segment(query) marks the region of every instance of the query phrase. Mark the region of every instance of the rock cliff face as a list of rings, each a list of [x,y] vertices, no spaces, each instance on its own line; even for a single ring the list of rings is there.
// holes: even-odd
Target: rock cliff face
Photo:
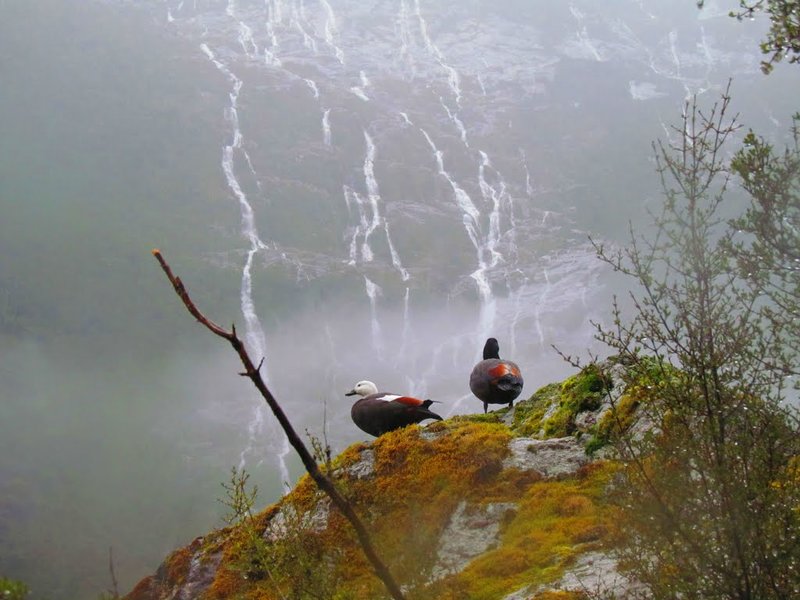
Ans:
[[[332,465],[334,479],[369,525],[380,552],[410,599],[538,600],[581,598],[586,591],[622,593],[630,584],[616,571],[616,564],[606,551],[615,531],[613,510],[605,501],[608,484],[616,468],[613,461],[596,459],[586,453],[602,447],[609,435],[609,390],[628,421],[636,400],[626,395],[611,371],[591,366],[560,384],[546,386],[513,409],[433,423],[426,427],[413,426],[387,434],[368,444],[357,444],[344,451]],[[373,576],[346,522],[306,476],[287,497],[239,526],[213,532],[170,555],[153,575],[144,579],[126,596],[127,600],[200,599],[283,599],[296,598],[373,599],[386,597],[380,582]]]

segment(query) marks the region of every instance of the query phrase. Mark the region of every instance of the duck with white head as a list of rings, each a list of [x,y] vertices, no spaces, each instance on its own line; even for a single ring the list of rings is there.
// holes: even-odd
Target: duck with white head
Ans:
[[[429,410],[434,401],[429,399],[423,400],[408,396],[379,392],[377,386],[371,381],[361,380],[345,396],[357,395],[362,397],[353,404],[351,411],[351,417],[355,424],[363,431],[377,437],[387,432],[429,419],[442,420],[442,417]]]

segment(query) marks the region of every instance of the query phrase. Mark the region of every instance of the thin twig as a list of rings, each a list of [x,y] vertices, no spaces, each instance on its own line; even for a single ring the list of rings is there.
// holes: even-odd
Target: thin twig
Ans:
[[[109,546],[109,570],[112,583],[112,589],[110,590],[112,594],[112,598],[119,599],[120,597],[118,586],[118,584],[115,573],[113,557],[113,548]]]
[[[235,327],[228,331],[207,318],[194,304],[180,279],[175,276],[159,250],[155,249],[152,252],[178,295],[189,312],[203,325],[213,333],[227,340],[237,353],[245,369],[242,375],[249,378],[264,398],[286,434],[289,441],[299,456],[309,474],[320,489],[328,495],[333,503],[351,524],[355,531],[363,551],[377,575],[395,600],[404,600],[404,597],[388,568],[378,556],[367,530],[349,502],[338,491],[331,480],[321,472],[316,462],[294,429],[283,410],[268,388],[260,373],[262,362],[256,367],[247,352],[243,343],[236,334]]]

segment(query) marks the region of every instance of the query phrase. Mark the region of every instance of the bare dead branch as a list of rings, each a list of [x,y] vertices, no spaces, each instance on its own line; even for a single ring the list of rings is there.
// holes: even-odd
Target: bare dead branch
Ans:
[[[110,592],[113,599],[119,599],[120,597],[117,578],[115,573],[113,555],[113,548],[109,546],[109,569],[112,586]]]
[[[178,295],[189,312],[203,325],[213,333],[227,340],[237,353],[245,369],[241,375],[249,377],[267,403],[287,436],[288,440],[300,458],[308,473],[322,491],[329,496],[332,502],[351,524],[355,531],[363,552],[371,564],[375,573],[395,600],[404,600],[404,596],[388,568],[379,557],[376,551],[366,528],[348,500],[338,492],[331,479],[321,472],[314,458],[298,435],[281,407],[268,388],[260,373],[263,357],[257,368],[253,363],[243,343],[236,334],[235,327],[228,331],[216,324],[208,318],[196,307],[180,279],[174,275],[171,269],[159,250],[155,249],[152,252]]]

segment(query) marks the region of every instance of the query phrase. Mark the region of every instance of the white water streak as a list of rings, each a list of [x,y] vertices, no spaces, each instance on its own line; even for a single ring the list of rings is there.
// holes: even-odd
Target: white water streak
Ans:
[[[416,65],[412,54],[409,49],[411,41],[411,36],[409,22],[409,15],[408,6],[406,0],[401,0],[399,12],[397,19],[398,34],[401,42],[400,55],[400,60],[406,63],[414,76],[416,72]]]
[[[235,174],[234,155],[236,151],[242,152],[242,136],[238,115],[238,101],[243,83],[226,65],[217,59],[207,44],[203,43],[201,49],[218,70],[231,82],[232,90],[229,94],[230,104],[226,111],[226,117],[231,124],[232,142],[223,147],[222,166],[228,186],[239,204],[242,222],[242,233],[250,244],[242,273],[240,303],[246,326],[245,340],[256,360],[260,361],[266,354],[266,342],[264,332],[255,310],[252,295],[252,267],[256,254],[267,247],[258,234],[253,210]],[[256,440],[264,437],[265,410],[263,405],[259,400],[248,426],[248,443],[240,454],[240,470],[245,467],[247,455],[253,451]],[[290,450],[288,440],[284,434],[276,457],[285,494],[290,491],[289,473],[286,460]],[[266,371],[262,370],[263,376],[268,380]]]
[[[323,136],[323,140],[325,145],[331,147],[331,134],[330,117],[330,113],[331,109],[325,109],[323,113],[322,122]]]
[[[478,248],[477,233],[479,229],[479,222],[480,212],[475,206],[468,194],[455,182],[449,173],[445,170],[443,160],[443,154],[437,147],[430,136],[424,129],[420,128],[420,131],[423,135],[432,149],[437,165],[439,174],[446,178],[453,190],[456,202],[463,213],[464,220],[464,224],[474,245]]]
[[[304,81],[308,86],[310,88],[315,99],[319,99],[320,95],[319,89],[317,85],[313,80],[309,79],[304,79]]]
[[[528,166],[526,154],[524,150],[520,149],[521,156],[524,170],[525,174],[525,187],[526,193],[529,198],[533,198],[534,194],[534,189],[532,184],[532,180]]]
[[[374,173],[374,162],[376,150],[373,140],[365,130],[364,135],[366,146],[366,154],[363,166],[363,170],[367,192],[367,198],[372,210],[372,218],[364,237],[366,245],[370,237],[381,224],[379,205],[380,196],[376,179]]]
[[[584,13],[571,4],[569,8],[573,16],[578,22],[579,28],[576,34],[579,47],[584,49],[588,54],[594,57],[596,61],[601,62],[604,60],[588,33],[587,26],[583,23],[586,17]]]
[[[336,43],[336,37],[338,32],[338,28],[335,15],[331,6],[327,0],[319,0],[326,13],[326,18],[324,26],[324,38],[326,43],[333,49],[335,57],[339,61],[341,65],[345,65],[344,52]]]
[[[432,149],[440,175],[446,179],[452,188],[456,202],[462,212],[462,222],[469,238],[476,250],[478,268],[469,275],[475,282],[481,300],[480,321],[480,327],[481,335],[485,337],[492,328],[496,311],[496,305],[487,275],[488,266],[484,255],[489,248],[481,233],[479,221],[480,213],[470,197],[457,183],[444,168],[442,152],[438,149],[430,136],[423,128],[419,129]]]
[[[381,288],[365,275],[364,276],[366,292],[370,302],[371,316],[371,327],[373,347],[375,348],[379,358],[382,359],[383,355],[383,347],[380,323],[377,314],[377,297],[383,294]]]
[[[368,102],[370,99],[366,94],[362,88],[358,86],[354,86],[350,88],[351,92],[362,100]]]
[[[427,23],[422,15],[419,0],[415,0],[415,14],[418,20],[420,32],[426,47],[438,63],[448,74],[448,84],[455,98],[456,104],[460,106],[462,96],[460,86],[460,77],[456,69],[447,63],[443,55],[439,49],[433,42],[428,33]]]
[[[267,65],[280,68],[283,64],[278,56],[279,48],[279,44],[275,28],[281,21],[280,3],[276,2],[267,6],[267,19],[265,25],[268,41],[269,39],[269,48],[265,47],[264,52],[265,61]]]
[[[367,148],[363,169],[364,173],[369,202],[372,209],[372,220],[365,234],[365,243],[367,243],[369,238],[382,223],[386,237],[393,266],[397,269],[400,274],[403,281],[409,280],[409,273],[403,266],[399,256],[393,244],[390,233],[388,223],[382,216],[380,212],[380,206],[381,198],[378,185],[374,171],[374,162],[376,154],[376,147],[370,135],[365,130],[364,135]]]
[[[500,238],[500,228],[501,204],[502,200],[506,195],[505,183],[500,178],[499,185],[499,189],[492,186],[486,181],[486,173],[487,169],[493,169],[488,156],[484,151],[480,151],[481,161],[479,168],[479,185],[485,200],[491,203],[492,208],[489,217],[489,230],[486,238],[485,247],[489,252],[491,256],[491,260],[488,266],[490,268],[496,267],[503,257],[497,249]]]
[[[302,23],[305,19],[301,11],[301,9],[296,3],[292,5],[291,24],[301,34],[304,46],[314,54],[318,53],[317,43],[313,36],[307,32]]]
[[[458,115],[455,111],[451,111],[447,105],[442,97],[440,97],[440,102],[447,114],[449,119],[452,121],[458,130],[463,144],[469,149],[469,144],[467,138],[467,132],[463,122],[459,119]]]

